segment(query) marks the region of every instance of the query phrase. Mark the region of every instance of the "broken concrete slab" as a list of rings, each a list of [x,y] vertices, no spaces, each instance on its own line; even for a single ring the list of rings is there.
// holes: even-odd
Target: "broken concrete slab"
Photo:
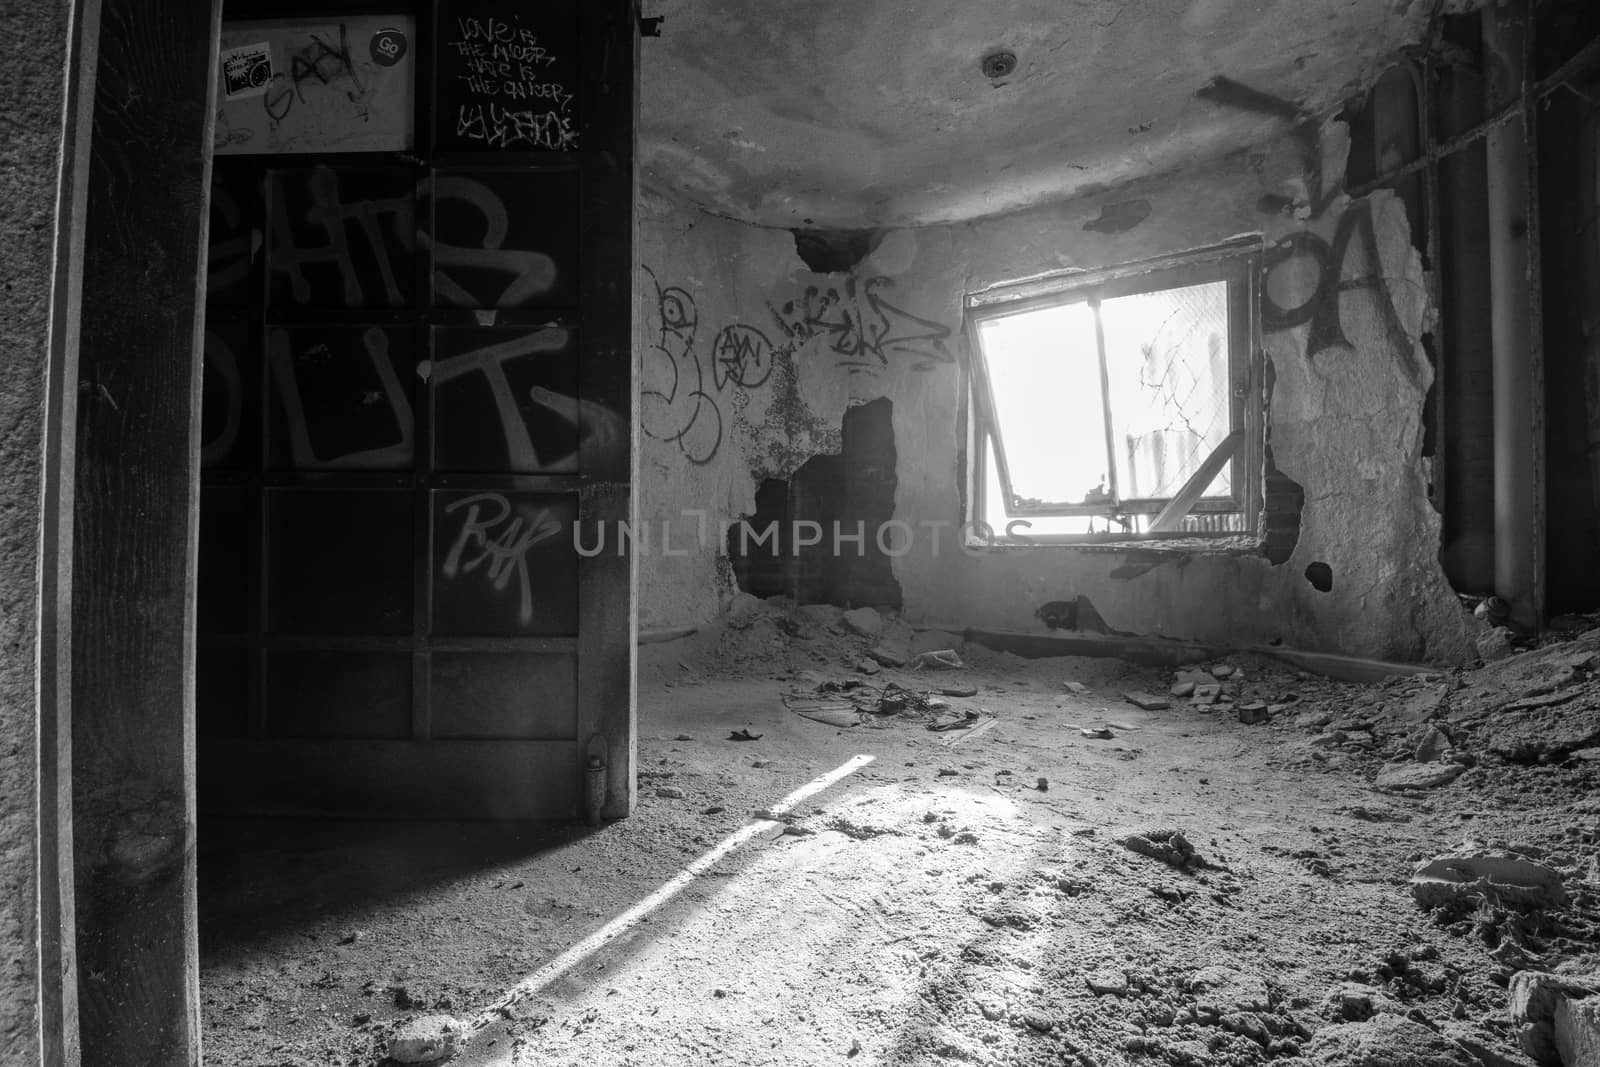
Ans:
[[[1538,1062],[1548,1064],[1558,1063],[1573,1064],[1587,1061],[1562,1059],[1557,1045],[1555,1021],[1563,1003],[1580,1002],[1600,991],[1600,977],[1588,978],[1525,970],[1513,974],[1508,989],[1508,1014],[1517,1028],[1518,1042],[1526,1053]],[[1569,1038],[1581,1035],[1581,1027],[1574,1031],[1573,1023],[1582,1021],[1573,1017],[1569,1008]]]
[[[1600,1065],[1600,995],[1579,1000],[1564,996],[1558,1000],[1553,1021],[1554,1043],[1561,1062],[1566,1065]]]
[[[1120,843],[1130,850],[1178,867],[1184,867],[1200,862],[1195,849],[1182,832],[1175,829],[1160,829],[1129,835],[1120,839]]]
[[[1170,695],[1176,697],[1183,698],[1192,696],[1196,688],[1196,683],[1192,681],[1181,681],[1173,684],[1168,691]]]
[[[1549,1021],[1553,1019],[1558,1002],[1562,997],[1583,998],[1600,993],[1600,976],[1563,975],[1540,971],[1522,970],[1512,975],[1508,987],[1508,1011],[1513,1021],[1519,1023]]]
[[[1121,996],[1126,995],[1129,989],[1129,983],[1126,973],[1120,970],[1105,969],[1084,976],[1086,985],[1095,995],[1112,995]]]
[[[1450,736],[1437,727],[1430,725],[1423,730],[1417,741],[1413,754],[1414,761],[1419,764],[1435,762],[1454,746]]]
[[[1423,722],[1446,713],[1449,690],[1443,686],[1430,686],[1419,690],[1409,696],[1401,706],[1393,712],[1395,717],[1406,722]]]
[[[1510,629],[1502,626],[1494,628],[1476,638],[1475,646],[1480,658],[1487,664],[1507,659],[1513,655],[1511,639],[1514,635]]]
[[[454,1055],[465,1029],[462,1024],[451,1015],[424,1015],[402,1024],[389,1040],[388,1059],[400,1064],[432,1064]]]
[[[885,626],[884,618],[875,610],[869,607],[863,607],[844,612],[840,620],[843,626],[852,633],[871,639],[876,639],[882,634]]]
[[[909,651],[903,646],[884,642],[868,650],[867,655],[880,664],[887,667],[898,668],[906,666],[910,659]]]
[[[1130,691],[1122,694],[1124,700],[1143,710],[1152,711],[1165,710],[1172,706],[1167,698],[1140,691]]]
[[[1318,1030],[1303,1050],[1305,1057],[1319,1067],[1478,1067],[1477,1059],[1449,1039],[1422,1024],[1398,1015],[1380,1014],[1366,1021],[1329,1025]]]
[[[1505,850],[1475,849],[1446,853],[1425,862],[1414,871],[1410,880],[1413,897],[1424,908],[1475,902],[1478,898],[1487,898],[1493,903],[1523,908],[1549,908],[1565,905],[1567,897],[1562,875],[1551,867]]]
[[[1435,788],[1452,782],[1466,769],[1463,765],[1452,763],[1433,763],[1394,762],[1383,765],[1373,783],[1379,788],[1402,790]]]
[[[1211,965],[1196,971],[1188,980],[1188,989],[1196,998],[1196,1008],[1203,1013],[1217,1016],[1234,1013],[1271,1011],[1270,991],[1264,978],[1257,974],[1219,965]]]
[[[1570,753],[1600,745],[1600,705],[1576,706],[1569,704],[1561,707],[1492,715],[1484,723],[1486,745],[1490,752],[1510,761],[1524,763],[1563,758]]]

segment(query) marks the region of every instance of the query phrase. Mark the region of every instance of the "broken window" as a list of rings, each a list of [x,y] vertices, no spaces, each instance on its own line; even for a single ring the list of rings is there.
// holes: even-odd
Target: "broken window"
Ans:
[[[994,542],[1139,536],[1254,533],[1259,506],[1261,419],[1259,377],[1253,370],[1256,259],[1251,246],[1236,245],[1166,264],[1001,287],[969,296],[967,313],[971,344],[969,530],[992,531]]]

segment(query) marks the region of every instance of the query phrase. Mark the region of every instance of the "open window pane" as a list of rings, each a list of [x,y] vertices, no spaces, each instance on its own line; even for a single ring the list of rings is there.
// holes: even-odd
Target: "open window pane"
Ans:
[[[1021,503],[1095,503],[1102,499],[1107,476],[1105,411],[1093,312],[1087,303],[1073,303],[988,319],[979,324],[978,336],[1012,489]]]
[[[1109,298],[1099,305],[1106,349],[1119,499],[1170,499],[1231,432],[1227,281],[1220,281]],[[1230,469],[1226,465],[1204,492],[1205,498],[1230,496]]]
[[[1013,518],[1007,514],[998,466],[992,449],[985,449],[985,481],[982,497],[984,508],[982,518],[994,540],[1001,541],[1023,538],[1041,538],[1084,535],[1107,527],[1108,520],[1089,515],[1047,516],[1031,515],[1017,521],[1017,525],[1012,527]]]

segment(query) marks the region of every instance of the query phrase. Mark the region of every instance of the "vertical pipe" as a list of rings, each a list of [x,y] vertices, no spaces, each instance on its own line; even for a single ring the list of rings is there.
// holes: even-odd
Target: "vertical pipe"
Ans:
[[[1542,382],[1539,347],[1535,344],[1530,294],[1529,203],[1529,167],[1523,118],[1515,118],[1491,130],[1487,136],[1487,150],[1494,425],[1494,525],[1495,591],[1510,603],[1512,624],[1533,631],[1542,625],[1536,563],[1539,553],[1537,515],[1542,491],[1535,426],[1536,383]],[[1523,1],[1488,3],[1482,13],[1488,108],[1492,112],[1513,103],[1522,92],[1525,74],[1524,47],[1528,15]]]

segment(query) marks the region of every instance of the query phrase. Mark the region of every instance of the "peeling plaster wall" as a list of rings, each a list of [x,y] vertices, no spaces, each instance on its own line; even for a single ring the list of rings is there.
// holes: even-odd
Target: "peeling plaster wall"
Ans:
[[[647,194],[642,227],[640,298],[644,326],[642,512],[658,537],[663,520],[674,525],[670,559],[654,543],[642,564],[642,625],[663,626],[709,620],[732,592],[717,525],[754,511],[754,488],[764,477],[786,477],[812,453],[836,450],[845,406],[884,395],[892,400],[899,463],[895,516],[917,529],[910,550],[893,564],[911,622],[1024,631],[1044,629],[1033,613],[1044,602],[1087,596],[1115,631],[1226,643],[1264,643],[1392,659],[1453,661],[1468,656],[1472,629],[1438,566],[1439,520],[1427,503],[1420,418],[1431,372],[1419,341],[1428,318],[1427,287],[1400,202],[1384,192],[1352,204],[1321,176],[1342,174],[1347,137],[1334,123],[1322,132],[1320,164],[1308,168],[1303,137],[1110,194],[967,224],[891,231],[850,275],[814,275],[797,259],[791,234],[712,218],[655,193]],[[1217,243],[1244,233],[1262,233],[1267,249],[1265,351],[1275,370],[1269,430],[1277,468],[1306,488],[1300,541],[1282,566],[1253,556],[1175,555],[1153,566],[1141,555],[1048,546],[962,553],[947,528],[936,545],[926,522],[960,523],[959,413],[963,294],[985,286],[1061,268],[1095,269]],[[1312,561],[1331,568],[1332,590],[1319,592],[1304,575]],[[694,509],[707,512],[705,539],[697,537]]]
[[[0,394],[0,652],[0,1066],[41,1063],[47,1049],[61,1049],[70,1036],[70,1007],[41,1001],[41,991],[71,986],[72,974],[51,973],[52,945],[59,954],[59,931],[50,924],[71,916],[70,897],[63,902],[48,869],[63,870],[54,826],[39,827],[40,810],[61,804],[71,786],[55,774],[54,749],[41,753],[41,613],[55,612],[41,579],[45,542],[46,403],[58,183],[61,177],[64,97],[69,66],[70,3],[32,1],[0,7],[0,94],[8,109],[0,149],[0,285],[7,313],[0,315],[0,352],[7,376]]]

